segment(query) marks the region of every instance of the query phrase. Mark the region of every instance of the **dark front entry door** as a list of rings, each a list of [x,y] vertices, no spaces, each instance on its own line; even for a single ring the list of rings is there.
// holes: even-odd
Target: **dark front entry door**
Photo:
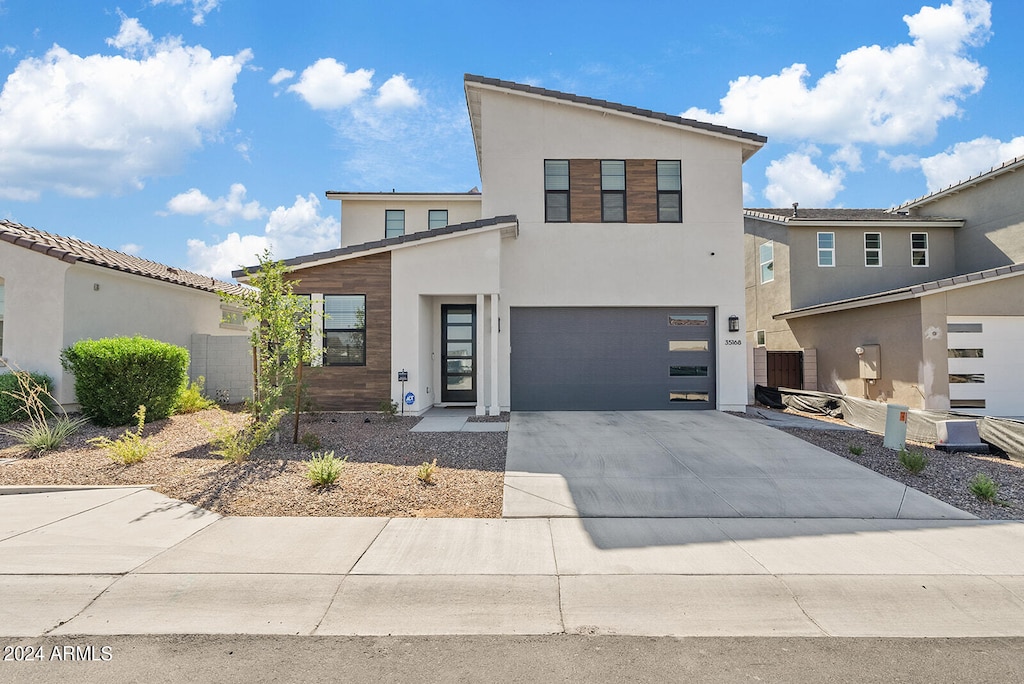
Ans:
[[[441,313],[442,321],[442,385],[441,398],[442,402],[477,402],[477,389],[475,383],[476,359],[476,305],[442,305]]]

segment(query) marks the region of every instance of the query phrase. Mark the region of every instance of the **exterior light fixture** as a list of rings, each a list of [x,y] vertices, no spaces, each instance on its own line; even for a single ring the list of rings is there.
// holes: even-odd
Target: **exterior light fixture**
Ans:
[[[739,316],[733,315],[728,317],[728,328],[729,332],[739,332]]]

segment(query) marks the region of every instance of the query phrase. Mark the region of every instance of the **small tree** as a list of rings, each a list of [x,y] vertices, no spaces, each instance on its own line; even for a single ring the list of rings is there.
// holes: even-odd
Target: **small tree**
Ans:
[[[306,332],[310,328],[312,316],[308,300],[293,293],[293,288],[299,281],[286,279],[289,268],[282,262],[273,260],[268,249],[259,258],[259,265],[254,272],[245,271],[254,289],[241,295],[222,293],[223,300],[244,307],[246,319],[256,323],[251,334],[251,342],[255,355],[254,395],[250,407],[254,423],[274,415],[276,411],[289,408],[291,402],[290,392],[296,388],[296,367],[299,362],[308,363],[312,360]]]

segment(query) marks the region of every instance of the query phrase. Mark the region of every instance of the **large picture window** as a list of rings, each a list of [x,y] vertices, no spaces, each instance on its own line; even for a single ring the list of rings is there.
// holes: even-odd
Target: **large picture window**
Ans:
[[[324,295],[323,345],[324,353],[324,366],[361,366],[366,364],[366,295]]]
[[[601,205],[603,222],[626,222],[626,181],[625,162],[620,160],[602,160],[601,165]]]
[[[569,193],[569,160],[545,160],[544,167],[545,211],[545,222],[568,222],[570,218]]]
[[[681,222],[681,178],[680,161],[657,161],[657,213],[659,222]]]

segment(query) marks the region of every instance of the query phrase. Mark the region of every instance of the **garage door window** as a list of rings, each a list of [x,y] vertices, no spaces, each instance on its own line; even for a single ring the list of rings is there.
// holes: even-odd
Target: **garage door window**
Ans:
[[[708,352],[708,340],[669,340],[669,352]]]
[[[696,326],[708,326],[708,315],[669,315],[668,320],[669,327]]]
[[[670,377],[708,377],[708,366],[674,366],[670,366]]]
[[[669,402],[709,402],[709,393],[705,392],[670,392]]]

